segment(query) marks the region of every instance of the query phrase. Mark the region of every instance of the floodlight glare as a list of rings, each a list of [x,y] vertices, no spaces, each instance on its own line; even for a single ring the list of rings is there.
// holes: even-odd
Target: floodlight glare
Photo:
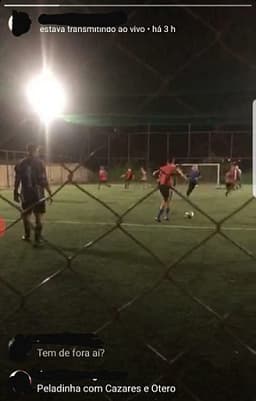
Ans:
[[[40,119],[46,124],[58,117],[63,113],[66,103],[66,99],[65,92],[63,88],[50,71],[44,70],[42,73],[29,82],[27,89],[27,96],[30,103],[35,112],[39,115]]]

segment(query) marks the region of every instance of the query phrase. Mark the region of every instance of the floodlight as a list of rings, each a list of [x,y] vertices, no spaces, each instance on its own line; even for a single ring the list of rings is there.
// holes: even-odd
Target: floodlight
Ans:
[[[62,86],[49,70],[44,70],[43,72],[30,81],[27,87],[26,93],[29,101],[33,109],[39,116],[42,121],[46,124],[50,122],[54,119],[60,117],[61,113],[63,113],[66,103],[66,95],[64,90]]]

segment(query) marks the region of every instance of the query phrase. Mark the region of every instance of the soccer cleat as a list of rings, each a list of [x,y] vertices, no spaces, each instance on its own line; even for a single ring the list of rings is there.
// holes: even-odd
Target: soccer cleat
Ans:
[[[21,239],[22,239],[22,241],[30,242],[31,240],[29,239],[31,238],[25,235],[23,235]]]
[[[40,240],[35,240],[33,245],[35,248],[39,248],[43,247],[44,243],[43,239],[38,239]]]
[[[42,248],[44,244],[43,243],[42,241],[35,241],[33,245],[35,249],[36,248]]]
[[[156,221],[160,223],[161,223],[161,222],[160,218],[156,217],[155,216],[155,221]]]
[[[165,221],[169,221],[169,216],[165,216],[164,219]]]

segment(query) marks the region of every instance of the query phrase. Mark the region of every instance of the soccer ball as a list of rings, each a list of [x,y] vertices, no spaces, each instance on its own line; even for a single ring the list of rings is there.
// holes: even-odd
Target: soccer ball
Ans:
[[[187,211],[189,212],[185,212],[184,216],[185,218],[189,218],[190,219],[194,217],[194,212],[192,211]]]

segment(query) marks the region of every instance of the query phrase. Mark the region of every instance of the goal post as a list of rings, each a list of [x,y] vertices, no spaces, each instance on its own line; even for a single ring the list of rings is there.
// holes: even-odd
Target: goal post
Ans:
[[[198,167],[200,171],[202,178],[202,182],[207,183],[214,183],[218,188],[221,184],[221,167],[220,163],[182,163],[184,164],[180,164],[182,171],[186,174],[190,171],[191,167],[196,164]]]

